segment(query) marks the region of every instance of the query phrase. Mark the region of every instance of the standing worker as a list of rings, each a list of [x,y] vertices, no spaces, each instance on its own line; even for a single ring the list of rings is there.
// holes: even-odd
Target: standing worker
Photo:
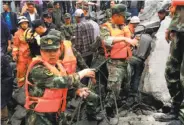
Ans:
[[[140,22],[140,21],[139,17],[135,16],[133,16],[130,20],[129,24],[126,26],[125,26],[123,30],[124,30],[125,34],[125,36],[130,37],[128,38],[133,38],[134,37],[135,29],[138,25]]]
[[[31,61],[30,51],[28,43],[25,40],[24,35],[24,31],[28,28],[29,22],[29,21],[25,16],[21,16],[20,18],[19,16],[19,19],[18,23],[20,28],[18,30],[15,34],[15,36],[13,38],[13,50],[12,52],[13,60],[17,62],[17,77],[18,87],[19,87],[23,86],[25,81],[25,77],[27,69],[28,66]]]
[[[105,107],[107,112],[108,117],[115,117],[114,112],[113,114],[114,104],[114,98],[120,99],[119,95],[121,90],[121,85],[125,86],[127,81],[126,79],[127,77],[127,59],[131,57],[132,56],[131,45],[134,46],[137,44],[137,40],[134,40],[126,37],[124,34],[122,25],[125,24],[126,18],[126,17],[130,15],[126,10],[127,9],[125,5],[121,4],[116,4],[112,9],[112,15],[111,22],[104,23],[101,28],[101,32],[102,40],[104,40],[106,46],[111,46],[111,49],[107,51],[109,51],[110,55],[109,54],[110,59],[107,63],[107,66],[109,74],[108,78],[108,82],[107,86],[109,90],[108,94],[105,99],[106,103]]]
[[[65,24],[61,26],[60,30],[67,41],[68,40],[72,40],[73,37],[74,39],[75,28],[76,30],[76,24],[72,24],[71,21],[71,15],[69,13],[65,13],[64,18],[64,20]]]
[[[183,76],[184,68],[180,66],[183,62],[184,49],[184,41],[183,43],[184,35],[184,15],[183,17],[184,11],[184,1],[182,1],[172,0],[171,7],[170,12],[171,10],[172,19],[169,27],[167,31],[166,32],[166,39],[167,41],[171,41],[170,49],[170,53],[166,64],[165,75],[166,80],[168,85],[169,92],[172,98],[172,104],[170,114],[175,116],[176,117],[178,116],[181,103],[182,103],[184,97],[183,95],[184,83]]]

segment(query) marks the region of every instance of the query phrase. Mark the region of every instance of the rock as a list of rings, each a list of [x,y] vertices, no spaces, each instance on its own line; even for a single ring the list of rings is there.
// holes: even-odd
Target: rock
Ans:
[[[167,86],[164,75],[166,64],[169,52],[169,44],[166,42],[165,37],[165,31],[168,26],[170,22],[170,19],[167,17],[161,24],[161,26],[158,31],[156,35],[157,39],[155,42],[155,48],[153,52],[151,54],[149,58],[146,62],[145,68],[143,72],[143,86],[141,89],[143,92],[148,93],[152,95],[158,100],[162,101],[164,104],[164,105],[170,101],[170,96],[168,91]]]

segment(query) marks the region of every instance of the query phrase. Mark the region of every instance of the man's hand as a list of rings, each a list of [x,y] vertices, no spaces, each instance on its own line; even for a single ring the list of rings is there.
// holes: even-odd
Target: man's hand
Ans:
[[[94,84],[96,84],[96,79],[95,78],[91,78],[91,82]]]
[[[86,86],[85,88],[81,88],[77,90],[77,95],[83,98],[87,98],[89,96],[90,92],[90,91]]]
[[[8,45],[7,50],[9,53],[12,49],[11,45]]]
[[[85,69],[83,70],[78,72],[78,73],[80,77],[81,80],[82,78],[85,77],[95,78],[95,69]]]
[[[165,34],[165,38],[168,43],[170,42],[170,31],[168,30],[166,30]]]
[[[13,56],[13,61],[17,62],[15,61],[17,61],[17,56]]]
[[[144,11],[144,9],[141,9],[140,11],[141,15]]]
[[[170,40],[173,40],[175,38],[176,34],[175,32],[171,32],[170,35]]]

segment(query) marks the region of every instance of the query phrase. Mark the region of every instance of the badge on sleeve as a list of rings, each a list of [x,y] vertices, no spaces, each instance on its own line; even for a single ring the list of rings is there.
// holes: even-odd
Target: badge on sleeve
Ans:
[[[49,76],[52,76],[53,74],[51,71],[47,70],[45,70],[45,74]]]

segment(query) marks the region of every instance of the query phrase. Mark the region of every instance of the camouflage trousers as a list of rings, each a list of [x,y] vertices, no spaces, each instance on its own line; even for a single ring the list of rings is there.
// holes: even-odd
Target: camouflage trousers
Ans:
[[[114,106],[114,95],[116,96],[116,100],[117,99],[121,98],[119,97],[121,89],[121,88],[125,88],[126,87],[128,82],[127,79],[127,65],[128,65],[126,60],[112,60],[112,59],[108,61],[107,66],[109,75],[108,78],[108,83],[107,85],[108,93],[105,100],[106,104],[106,107],[110,107]]]
[[[170,47],[170,54],[167,61],[166,66],[165,72],[165,76],[168,86],[169,92],[171,96],[173,99],[173,104],[179,106],[183,100],[183,90],[182,90],[184,87],[184,63],[183,65],[184,61],[183,59],[184,53],[184,33],[180,33],[178,32],[172,41]]]
[[[96,74],[95,73],[97,83],[96,84],[92,86],[92,88],[95,92],[96,93],[99,95],[100,94],[100,90],[101,90],[101,95],[103,100],[104,99],[106,95],[107,77],[108,78],[107,63],[106,61],[103,65],[101,64],[107,59],[102,55],[98,54],[96,58],[94,59],[93,60],[91,66],[91,68],[96,68],[100,65],[102,66],[100,67],[98,68]],[[100,86],[100,89],[99,88]]]

